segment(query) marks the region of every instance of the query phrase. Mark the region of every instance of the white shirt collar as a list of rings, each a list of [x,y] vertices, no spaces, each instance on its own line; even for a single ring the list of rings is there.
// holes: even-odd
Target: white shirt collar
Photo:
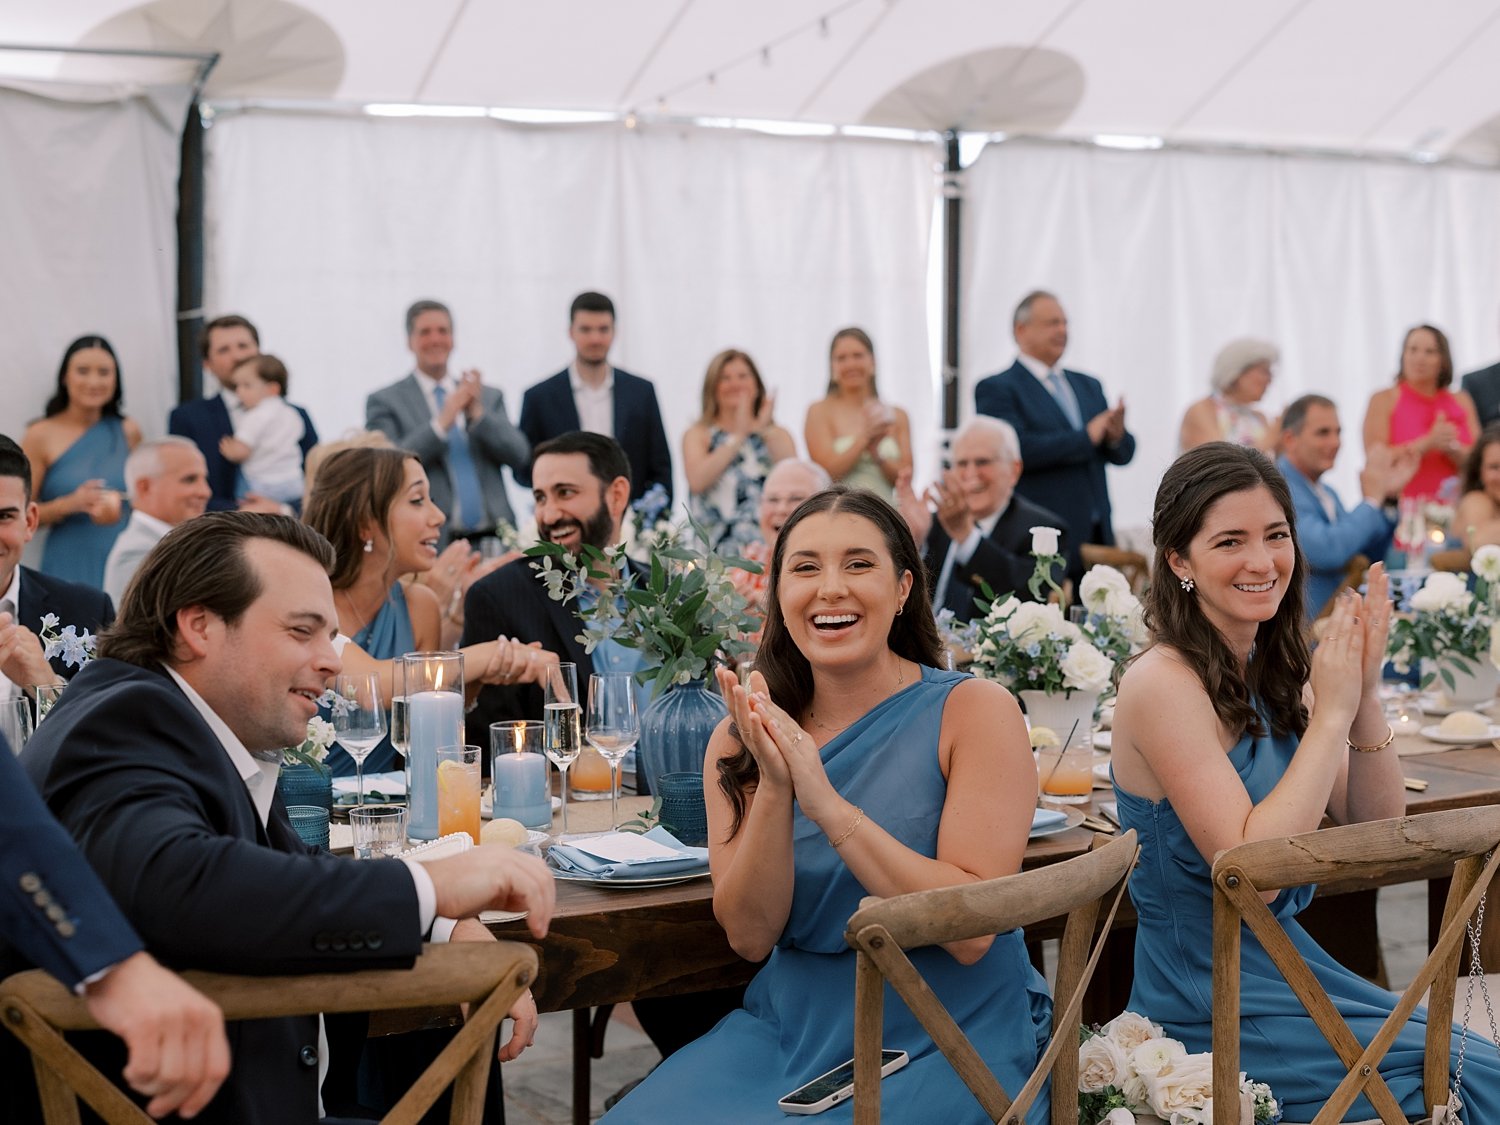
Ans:
[[[163,537],[173,529],[172,525],[136,507],[132,507],[131,516],[131,522],[137,523],[152,533],[159,539]]]
[[[1055,369],[1060,375],[1062,371],[1061,366],[1049,367],[1036,358],[1024,353],[1018,353],[1018,361],[1039,380],[1045,380]]]
[[[12,576],[7,588],[0,596],[0,600],[10,600],[14,617],[19,620],[21,566],[19,562],[13,569]],[[0,673],[0,702],[21,697],[21,687],[13,683]]]
[[[611,392],[614,384],[614,367],[609,366],[605,380],[597,388],[582,379],[576,360],[569,364],[568,371],[570,384],[575,396],[579,394],[601,394],[605,392]]]
[[[263,827],[267,822],[280,768],[280,761],[261,761],[253,757],[238,737],[185,679],[173,667],[162,665],[210,728],[228,756],[236,771],[245,784]]]
[[[219,395],[220,399],[225,403],[226,409],[232,413],[243,409],[243,405],[234,391],[227,388],[220,387]]]

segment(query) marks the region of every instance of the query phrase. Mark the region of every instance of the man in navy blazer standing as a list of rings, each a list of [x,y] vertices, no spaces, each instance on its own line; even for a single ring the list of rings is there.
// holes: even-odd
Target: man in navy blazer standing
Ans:
[[[177,1110],[190,1117],[208,1103],[229,1071],[230,1060],[222,1013],[215,1005],[145,953],[142,942],[65,831],[51,815],[0,734],[0,967],[0,976],[35,964],[83,996],[94,1019],[123,1040],[130,1057],[123,1076],[133,1089],[151,1099],[148,1109],[156,1117]],[[6,1121],[31,1113],[29,1082],[6,1082],[0,1100]],[[19,1062],[19,1045],[11,1048]]]
[[[194,440],[205,458],[212,495],[208,505],[210,510],[241,509],[275,514],[284,511],[281,504],[268,498],[248,494],[242,501],[236,494],[237,465],[224,457],[220,449],[221,440],[234,434],[232,415],[242,409],[233,389],[233,371],[245,359],[260,354],[259,335],[253,324],[241,315],[225,315],[210,321],[203,330],[201,348],[205,365],[222,385],[218,395],[185,402],[173,409],[169,418],[169,433]],[[304,434],[299,444],[304,455],[318,442],[318,435],[305,409],[294,404],[304,423]]]
[[[1059,365],[1068,342],[1066,317],[1056,296],[1040,290],[1028,294],[1014,310],[1013,329],[1020,355],[1008,370],[979,381],[975,389],[976,411],[1008,421],[1018,433],[1024,470],[1015,489],[1024,497],[1062,516],[1068,536],[1069,577],[1082,576],[1080,545],[1087,543],[1111,545],[1114,541],[1105,465],[1128,465],[1135,453],[1135,438],[1126,430],[1123,398],[1110,408],[1098,379]]]
[[[631,465],[631,502],[658,484],[665,492],[669,509],[673,491],[671,455],[653,383],[607,363],[615,326],[615,307],[608,296],[588,291],[575,298],[570,309],[569,336],[575,347],[575,358],[568,368],[528,388],[523,398],[518,426],[534,448],[544,441],[582,429],[613,437],[624,450]],[[530,476],[517,471],[518,482],[530,487]]]

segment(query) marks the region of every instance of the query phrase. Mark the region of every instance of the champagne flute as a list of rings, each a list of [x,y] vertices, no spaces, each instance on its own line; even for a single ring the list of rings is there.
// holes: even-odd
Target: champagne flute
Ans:
[[[568,798],[567,769],[578,757],[582,748],[580,732],[580,709],[577,690],[576,663],[560,663],[548,669],[545,685],[544,714],[544,751],[561,773],[561,836],[568,835]]]
[[[619,764],[622,758],[634,747],[640,736],[640,724],[633,675],[624,673],[591,674],[588,699],[587,741],[608,761],[611,771],[611,824],[618,828],[618,800],[620,788]]]
[[[405,789],[409,802],[411,790],[411,767],[408,755],[410,746],[410,714],[408,693],[406,687],[406,671],[405,660],[392,660],[392,693],[390,713],[390,741],[393,748],[402,759]]]
[[[332,703],[333,723],[338,741],[356,764],[358,796],[357,805],[364,806],[363,761],[386,733],[386,720],[380,692],[379,677],[374,674],[342,674],[335,677],[333,688],[335,698]]]

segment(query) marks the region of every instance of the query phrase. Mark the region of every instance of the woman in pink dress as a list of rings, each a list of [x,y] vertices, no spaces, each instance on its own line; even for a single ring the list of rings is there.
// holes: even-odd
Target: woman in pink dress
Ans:
[[[1409,330],[1404,340],[1400,370],[1394,386],[1373,394],[1364,419],[1363,434],[1367,456],[1376,446],[1414,449],[1422,455],[1417,472],[1402,491],[1402,498],[1434,498],[1455,499],[1456,479],[1480,428],[1475,406],[1467,391],[1452,392],[1453,366],[1447,337],[1437,327],[1423,324]]]

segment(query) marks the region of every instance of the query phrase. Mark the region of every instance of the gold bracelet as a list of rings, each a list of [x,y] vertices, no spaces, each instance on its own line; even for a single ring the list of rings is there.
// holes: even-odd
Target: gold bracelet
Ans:
[[[863,809],[856,805],[856,815],[842,835],[836,840],[830,840],[830,846],[836,849],[846,842],[864,820],[865,814]]]
[[[1389,747],[1392,743],[1395,737],[1394,729],[1388,725],[1388,734],[1385,740],[1377,745],[1367,746],[1358,745],[1346,739],[1349,750],[1361,753],[1374,753]]]

